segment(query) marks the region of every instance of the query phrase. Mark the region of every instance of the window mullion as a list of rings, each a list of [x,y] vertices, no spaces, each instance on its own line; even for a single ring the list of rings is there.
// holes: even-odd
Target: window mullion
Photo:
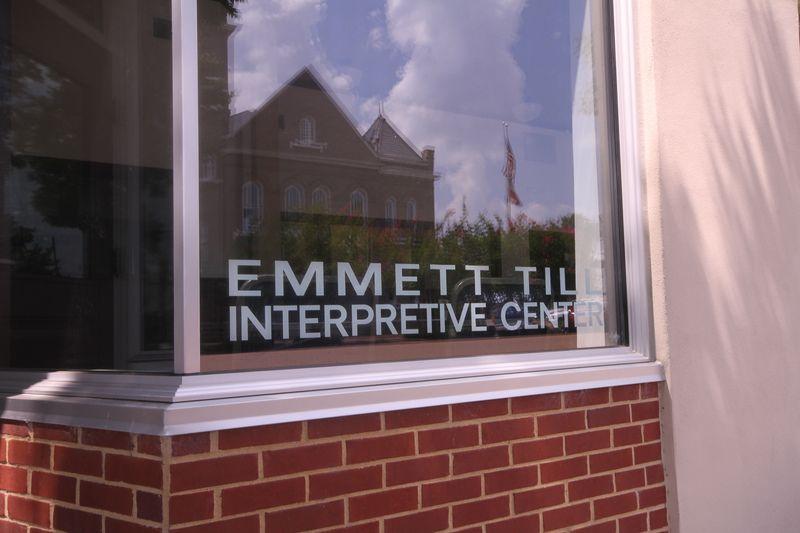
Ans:
[[[199,136],[197,12],[196,0],[172,0],[173,23],[172,30],[173,76],[173,157],[174,167],[173,190],[174,318],[174,369],[176,373],[198,372],[200,368],[200,333],[199,266]]]

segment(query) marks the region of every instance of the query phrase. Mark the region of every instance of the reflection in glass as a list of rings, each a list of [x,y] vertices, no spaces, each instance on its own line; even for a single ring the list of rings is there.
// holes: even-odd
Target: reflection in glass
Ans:
[[[285,210],[288,212],[296,212],[301,210],[303,206],[303,192],[297,185],[289,185],[285,191]]]
[[[0,1],[0,366],[20,368],[110,368],[171,370],[172,330],[171,50],[169,1]]]
[[[472,2],[410,0],[343,2],[316,0],[288,5],[272,0],[247,0],[227,10],[222,2],[199,1],[201,152],[217,162],[217,183],[201,184],[201,233],[208,236],[201,273],[202,366],[205,370],[279,367],[612,346],[626,341],[621,302],[624,289],[618,262],[613,121],[610,111],[606,1],[596,0],[491,0]],[[255,232],[240,227],[239,189],[247,179],[263,184],[263,217]]]
[[[319,186],[312,191],[312,207],[315,212],[326,213],[330,212],[330,192],[328,188],[323,186]]]
[[[409,221],[416,221],[416,203],[414,199],[409,199],[406,205],[406,219]]]
[[[263,217],[263,188],[260,182],[252,181],[247,181],[242,186],[242,233],[246,235],[251,235],[258,231]]]
[[[365,218],[368,212],[367,207],[368,203],[367,194],[363,189],[356,189],[351,193],[350,212],[350,216],[358,218]]]
[[[391,197],[386,200],[385,209],[385,218],[388,224],[392,226],[396,223],[396,201],[394,197]]]

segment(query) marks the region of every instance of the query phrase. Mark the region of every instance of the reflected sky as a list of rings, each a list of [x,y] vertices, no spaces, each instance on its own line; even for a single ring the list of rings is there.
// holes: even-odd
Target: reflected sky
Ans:
[[[509,121],[511,142],[517,158],[517,189],[523,205],[515,210],[539,221],[574,212],[572,165],[572,83],[575,51],[580,45],[580,36],[572,29],[583,16],[584,0],[497,0],[493,1],[355,0],[334,3],[323,0],[249,0],[237,5],[241,15],[230,22],[238,27],[228,44],[231,72],[232,114],[256,108],[303,66],[312,64],[363,132],[374,119],[381,103],[387,115],[418,149],[428,145],[436,147],[436,170],[442,176],[436,186],[436,215],[439,220],[449,211],[459,213],[465,203],[470,214],[505,215],[505,186],[501,171],[505,158],[501,122]]]

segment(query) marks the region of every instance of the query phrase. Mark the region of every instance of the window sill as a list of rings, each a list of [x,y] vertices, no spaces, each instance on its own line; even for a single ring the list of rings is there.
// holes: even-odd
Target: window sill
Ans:
[[[144,434],[173,435],[232,428],[465,402],[660,381],[664,379],[663,367],[658,362],[641,362],[641,355],[616,353],[617,363],[594,359],[594,366],[585,366],[586,361],[561,361],[565,367],[546,370],[513,371],[513,362],[499,363],[493,374],[457,376],[450,368],[449,377],[438,377],[428,369],[419,369],[426,376],[414,375],[413,371],[394,373],[395,381],[374,383],[378,376],[369,373],[345,374],[347,367],[325,368],[328,377],[308,376],[309,368],[300,371],[258,372],[185,376],[66,372],[35,373],[27,372],[4,372],[0,381],[3,409],[1,418],[73,426],[101,428]],[[292,378],[291,372],[304,372],[306,376]]]

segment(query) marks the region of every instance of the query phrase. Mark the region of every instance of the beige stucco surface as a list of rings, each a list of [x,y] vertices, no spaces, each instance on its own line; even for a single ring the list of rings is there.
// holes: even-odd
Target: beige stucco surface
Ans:
[[[646,178],[653,279],[656,349],[667,370],[664,427],[672,530],[684,532],[783,532],[800,530],[800,269],[800,56],[796,0],[656,0],[637,3],[642,160]]]

